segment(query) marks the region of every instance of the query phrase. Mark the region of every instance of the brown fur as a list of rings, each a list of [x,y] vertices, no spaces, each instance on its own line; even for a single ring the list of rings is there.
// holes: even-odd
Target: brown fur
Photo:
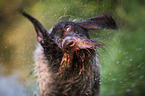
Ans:
[[[65,53],[64,54],[59,68],[58,69],[59,71],[55,73],[52,69],[50,65],[50,61],[46,59],[46,57],[43,52],[44,52],[43,47],[42,49],[41,45],[38,45],[36,50],[34,54],[35,54],[35,71],[38,78],[39,85],[41,90],[40,93],[43,96],[53,96],[53,94],[58,94],[54,96],[92,96],[92,94],[95,93],[94,91],[96,91],[96,88],[95,90],[91,90],[95,87],[99,88],[99,66],[96,66],[98,65],[96,54],[95,55],[92,49],[92,53],[88,50],[80,50],[74,53],[76,54],[73,55],[77,56],[71,60],[69,56],[69,54]],[[76,60],[73,59],[77,59],[77,62],[73,62],[76,61]],[[98,94],[98,92],[97,91],[96,94]],[[93,96],[97,96],[97,95],[93,95]],[[95,85],[95,86],[92,85],[96,84]],[[97,65],[95,64],[97,63]]]
[[[98,96],[99,94],[99,81],[100,83],[99,65],[97,60],[96,47],[100,46],[102,44],[99,44],[90,39],[89,33],[88,30],[93,29],[107,28],[108,29],[117,29],[116,23],[115,22],[111,16],[107,14],[101,14],[97,16],[78,22],[65,21],[61,21],[56,24],[48,34],[48,32],[39,21],[31,16],[24,12],[21,13],[30,20],[33,24],[35,28],[37,35],[37,39],[39,43],[35,52],[35,66],[36,75],[37,75],[40,88],[40,95],[43,96]]]

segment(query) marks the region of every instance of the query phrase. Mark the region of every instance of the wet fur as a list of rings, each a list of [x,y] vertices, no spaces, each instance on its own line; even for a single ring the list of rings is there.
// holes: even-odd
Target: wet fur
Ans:
[[[98,92],[99,84],[99,78],[100,80],[99,73],[99,68],[97,58],[94,50],[81,50],[75,53],[76,57],[74,59],[76,60],[72,60],[72,64],[74,65],[68,65],[71,63],[68,62],[69,58],[69,54],[64,54],[60,66],[61,67],[55,66],[52,67],[50,63],[52,61],[47,60],[47,57],[45,56],[44,49],[40,46],[42,45],[38,44],[37,48],[34,54],[35,54],[35,70],[37,74],[38,78],[39,85],[41,90],[40,94],[43,96],[84,96],[97,96]],[[78,62],[73,62],[73,61],[77,61]],[[56,70],[53,70],[54,69]],[[57,70],[59,71],[56,71]]]
[[[46,49],[49,49],[49,51],[45,50],[38,42],[38,44],[34,53],[35,69],[36,76],[38,77],[37,81],[39,82],[40,92],[41,96],[98,96],[99,92],[100,75],[99,74],[99,66],[97,56],[98,56],[95,51],[96,50],[90,49],[92,50],[80,50],[75,52],[73,60],[70,59],[70,54],[65,53],[62,55],[58,56],[57,61],[55,56],[52,56],[53,50],[50,50],[52,46],[47,46]],[[51,33],[52,30],[51,29],[49,33]],[[52,63],[56,61],[58,62],[56,63]]]
[[[35,64],[35,71],[38,78],[37,80],[38,80],[40,88],[40,95],[43,96],[98,96],[99,94],[100,81],[99,66],[95,47],[99,47],[101,45],[97,43],[96,43],[91,40],[90,41],[89,32],[87,32],[91,29],[98,29],[102,28],[107,29],[117,29],[116,23],[115,22],[111,16],[107,14],[99,14],[99,15],[79,22],[63,21],[57,23],[49,33],[48,32],[42,24],[36,19],[28,14],[24,12],[21,13],[30,20],[34,26],[37,34],[37,39],[39,43],[36,50],[34,54]]]

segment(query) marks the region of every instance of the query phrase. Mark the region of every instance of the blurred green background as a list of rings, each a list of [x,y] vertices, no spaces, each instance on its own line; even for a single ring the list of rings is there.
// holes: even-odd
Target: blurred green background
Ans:
[[[0,76],[7,76],[13,74],[17,74],[21,83],[30,82],[33,78],[34,79],[32,75],[34,66],[33,55],[37,42],[36,34],[32,24],[17,11],[23,10],[35,17],[49,30],[53,26],[58,22],[58,19],[62,16],[67,16],[59,20],[68,20],[73,19],[82,20],[91,17],[95,16],[100,13],[107,13],[111,14],[114,18],[119,28],[119,31],[113,30],[105,30],[101,29],[96,31],[94,30],[90,32],[92,38],[103,37],[100,41],[107,45],[102,48],[98,49],[100,65],[101,75],[101,85],[100,96],[143,96],[145,93],[145,0],[0,0]]]

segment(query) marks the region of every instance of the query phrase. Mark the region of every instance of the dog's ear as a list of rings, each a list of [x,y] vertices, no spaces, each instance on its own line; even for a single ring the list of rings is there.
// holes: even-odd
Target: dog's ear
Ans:
[[[109,14],[103,13],[104,14],[100,14],[95,17],[89,18],[83,21],[79,22],[77,22],[77,24],[84,28],[89,29],[98,29],[102,28],[107,29],[117,29],[117,26],[114,20]]]
[[[45,28],[38,20],[26,13],[21,11],[21,13],[31,21],[34,26],[37,33],[37,37],[38,41],[42,46],[46,41],[45,41],[48,35],[46,34],[48,34],[46,29]]]

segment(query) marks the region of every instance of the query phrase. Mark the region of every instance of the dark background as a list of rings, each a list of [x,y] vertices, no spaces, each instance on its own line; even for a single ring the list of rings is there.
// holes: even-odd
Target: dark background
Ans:
[[[31,23],[19,13],[19,10],[23,10],[35,17],[49,30],[53,26],[59,21],[64,20],[73,20],[75,19],[79,21],[87,18],[95,16],[100,13],[108,13],[113,16],[118,25],[119,29],[118,31],[114,30],[105,30],[101,29],[96,31],[94,30],[90,32],[92,38],[103,37],[100,41],[107,45],[102,48],[98,49],[100,65],[101,75],[101,85],[100,96],[143,96],[145,93],[145,0],[0,0],[0,75],[0,79],[4,78],[13,74],[16,74],[18,77],[20,82],[23,83],[30,82],[33,78],[35,81],[35,76],[32,75],[34,66],[33,55],[36,46],[37,40],[35,31]],[[61,16],[65,16],[63,18],[59,19]],[[28,89],[31,88],[33,87],[28,87]]]

